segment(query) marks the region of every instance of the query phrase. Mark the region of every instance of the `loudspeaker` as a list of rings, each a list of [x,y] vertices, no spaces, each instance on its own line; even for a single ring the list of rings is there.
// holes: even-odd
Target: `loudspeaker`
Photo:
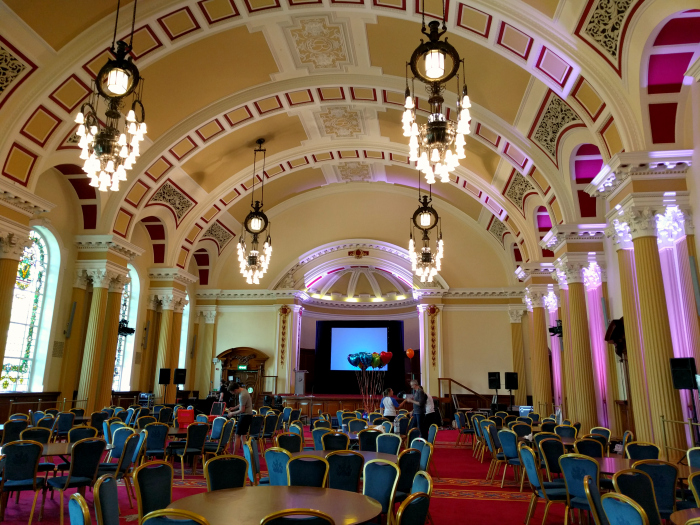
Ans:
[[[501,388],[500,373],[501,372],[489,372],[488,377],[489,389],[493,389],[497,390]]]
[[[173,384],[178,385],[184,385],[186,382],[186,369],[177,368],[174,372],[173,379]]]
[[[673,385],[675,389],[696,389],[697,387],[695,382],[696,368],[694,358],[671,358],[670,360]]]
[[[518,390],[518,373],[512,372],[505,372],[505,390]]]
[[[171,371],[169,368],[161,368],[159,372],[159,385],[167,385],[170,383],[170,379]]]

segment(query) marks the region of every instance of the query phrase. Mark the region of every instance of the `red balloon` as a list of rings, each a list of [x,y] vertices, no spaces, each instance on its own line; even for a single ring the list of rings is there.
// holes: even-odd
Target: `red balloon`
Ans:
[[[410,348],[406,350],[406,355],[409,359],[414,357],[414,350]]]
[[[380,357],[381,360],[384,365],[388,364],[391,359],[392,359],[393,355],[391,352],[381,352]]]

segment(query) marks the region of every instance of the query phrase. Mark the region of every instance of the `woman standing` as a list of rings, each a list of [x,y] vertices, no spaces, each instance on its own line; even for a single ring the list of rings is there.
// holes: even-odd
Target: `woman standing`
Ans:
[[[381,405],[383,409],[383,417],[393,422],[396,416],[396,410],[399,406],[397,401],[393,397],[393,391],[391,388],[387,388],[383,393],[384,397],[383,397]]]

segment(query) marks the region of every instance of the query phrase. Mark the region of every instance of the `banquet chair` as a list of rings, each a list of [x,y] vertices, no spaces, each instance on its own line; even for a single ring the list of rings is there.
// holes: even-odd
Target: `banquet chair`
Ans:
[[[529,435],[533,433],[531,426],[524,423],[516,423],[509,429],[516,433],[517,437],[522,438]]]
[[[134,416],[132,418],[132,427],[136,427],[137,423],[140,418],[150,416],[150,409],[146,407],[135,408]]]
[[[133,478],[136,495],[139,523],[143,517],[153,511],[165,509],[172,502],[172,491],[174,472],[172,465],[162,460],[157,460],[142,464],[133,471]]]
[[[554,432],[558,435],[563,438],[569,438],[576,439],[577,435],[576,428],[570,425],[559,425],[555,427]]]
[[[277,435],[275,439],[275,446],[286,450],[292,453],[301,452],[303,443],[301,436],[295,433],[290,432],[286,432]]]
[[[630,498],[641,506],[644,510],[647,516],[650,525],[660,525],[662,520],[656,498],[653,481],[647,473],[640,470],[630,469],[626,469],[618,472],[613,476],[613,482],[616,492],[624,495]]]
[[[354,418],[347,421],[348,431],[351,433],[357,433],[362,430],[367,428],[367,422],[361,419]]]
[[[652,480],[658,507],[662,518],[666,520],[670,519],[670,515],[677,510],[684,510],[690,508],[695,507],[695,502],[676,500],[676,488],[678,485],[678,467],[672,463],[658,460],[643,460],[633,463],[632,468],[647,473]]]
[[[568,419],[564,419],[562,422],[563,425],[566,425],[571,426],[571,420]]]
[[[319,511],[310,509],[289,509],[283,511],[277,512],[264,517],[261,521],[260,525],[294,525],[298,524],[309,525],[336,525],[331,516]]]
[[[192,455],[192,474],[196,474],[197,458],[204,455],[204,446],[209,428],[208,423],[192,423],[187,428],[187,438],[183,443],[182,441],[170,443],[166,449],[166,457],[176,456],[180,458],[181,470],[181,479],[184,480],[184,460],[186,455]]]
[[[408,417],[404,416],[397,416],[395,421],[398,421],[398,427],[399,431],[398,434],[403,437],[407,435],[409,427],[410,420]]]
[[[439,428],[437,424],[432,424],[429,428],[428,432],[427,441],[434,446],[437,435]]]
[[[8,419],[12,421],[19,420],[23,420],[28,422],[29,423],[31,418],[29,414],[20,413],[16,413],[11,415],[10,415]]]
[[[624,451],[627,458],[635,460],[654,459],[659,459],[660,450],[658,446],[652,443],[640,442],[630,442],[625,445]]]
[[[409,448],[400,453],[397,464],[400,470],[400,474],[397,483],[395,498],[396,503],[404,501],[410,492],[416,475],[420,470],[420,464],[421,454],[419,450]]]
[[[361,419],[363,419],[363,412],[360,410],[355,410],[354,413],[356,418]]]
[[[208,423],[208,416],[205,414],[198,414],[197,416],[196,414],[195,421],[197,422],[204,423]]]
[[[301,411],[300,409],[292,409],[292,410],[289,417],[289,422],[292,423],[300,419]]]
[[[28,428],[28,420],[9,420],[4,424],[4,428],[2,436],[2,441],[0,444],[3,446],[11,442],[20,440],[20,436],[21,432]]]
[[[154,511],[148,514],[141,520],[139,525],[167,525],[171,524],[178,525],[209,525],[209,522],[201,516],[193,512],[183,510],[167,509]]]
[[[139,447],[142,442],[141,435],[133,433],[126,438],[121,455],[117,464],[111,463],[101,463],[98,468],[97,475],[99,477],[107,474],[111,474],[118,480],[123,480],[126,490],[130,508],[134,508],[130,492],[130,480],[127,475],[134,461],[134,456],[138,457]]]
[[[274,437],[278,430],[279,424],[283,416],[270,409],[265,416],[263,427],[261,434],[261,438],[262,450],[264,451],[266,444],[266,440],[269,440],[272,445]]]
[[[72,495],[69,501],[68,506],[69,517],[71,525],[91,525],[90,511],[84,498],[81,494],[77,493]]]
[[[574,444],[574,449],[575,453],[593,458],[600,458],[604,457],[604,450],[602,445],[598,441],[591,439],[579,439]]]
[[[513,415],[506,415],[508,416],[504,417],[504,425],[506,426],[511,422],[517,421],[517,416]]]
[[[413,494],[417,492],[420,492],[428,494],[428,496],[432,496],[433,488],[433,481],[431,476],[427,472],[423,471],[419,471],[414,475],[412,486],[411,484],[410,494]]]
[[[581,426],[582,426],[580,422],[577,422],[572,425],[576,430],[577,434],[577,437],[580,433],[581,435]]]
[[[533,491],[527,512],[525,521],[525,525],[528,525],[536,509],[537,500],[541,499],[546,503],[542,523],[544,525],[546,521],[549,510],[552,503],[557,502],[566,503],[567,497],[566,489],[559,486],[553,486],[547,482],[543,482],[538,458],[532,449],[521,443],[518,446],[520,458],[528,477],[529,483]]]
[[[60,411],[58,409],[54,408],[51,408],[44,411],[46,412],[44,413],[52,415],[54,417],[56,417]]]
[[[219,434],[217,441],[209,442],[205,442],[204,447],[204,459],[206,462],[208,455],[217,456],[225,453],[233,433],[235,422],[232,420],[227,420],[223,426],[222,430]]]
[[[412,447],[412,443],[415,439],[423,437],[421,435],[420,429],[416,427],[409,429],[407,436],[406,437],[405,444],[407,448],[411,448]]]
[[[369,424],[374,424],[375,420],[382,417],[382,413],[378,412],[371,412],[368,417]]]
[[[34,490],[34,496],[28,523],[31,525],[39,492],[45,488],[46,479],[42,477],[37,477],[39,464],[43,450],[43,445],[35,441],[13,441],[2,446],[3,464],[2,478],[0,482],[0,521],[5,521],[5,511],[8,500],[7,494],[11,492],[17,492],[18,498],[21,491]],[[43,504],[39,519],[41,521],[43,513]]]
[[[359,485],[360,478],[364,464],[364,457],[357,452],[346,450],[337,450],[326,455],[326,459],[329,465],[328,480],[328,488],[348,491],[353,492],[357,492]]]
[[[634,441],[634,434],[629,430],[625,430],[623,434],[622,440],[623,452],[627,444]]]
[[[575,509],[590,511],[590,509],[583,484],[583,480],[586,475],[591,476],[593,482],[599,487],[600,471],[598,461],[589,457],[578,454],[565,454],[559,458],[559,464],[563,474],[566,488],[567,499],[567,503],[565,511],[565,522],[567,522],[569,512]]]
[[[130,415],[127,411],[120,408],[114,410],[114,419],[117,419],[123,423],[126,423],[127,419]]]
[[[343,433],[337,432],[329,432],[322,435],[321,439],[323,448],[323,450],[329,450],[333,451],[340,450],[348,450],[349,448],[350,440],[348,435]]]
[[[37,427],[31,427],[21,432],[20,436],[20,440],[25,441],[34,441],[40,443],[44,446],[49,443],[51,436],[51,432],[49,429]],[[43,462],[40,460],[38,467],[37,472],[42,473],[46,473],[47,477],[49,472],[53,472],[57,466],[51,462]]]
[[[158,422],[161,423],[169,424],[173,414],[173,409],[169,407],[162,407],[157,413]],[[156,413],[154,409],[154,414]]]
[[[643,508],[633,500],[621,494],[609,493],[602,496],[601,500],[601,504],[610,525],[650,525],[650,522]]]
[[[269,477],[261,477],[260,460],[260,454],[258,446],[258,441],[254,439],[249,438],[248,442],[250,446],[250,451],[251,457],[253,461],[254,471],[258,480],[257,485],[265,484],[269,484],[270,482]]]
[[[329,465],[328,461],[324,458],[311,455],[300,455],[292,458],[288,461],[286,466],[288,483],[289,486],[300,486],[324,488],[328,479]]]
[[[207,439],[208,442],[218,442],[222,432],[224,424],[229,420],[226,417],[218,416],[210,421],[211,425],[211,430],[209,435]]]
[[[72,459],[69,470],[67,475],[49,478],[47,482],[49,488],[59,490],[60,498],[60,524],[63,525],[64,517],[64,500],[63,495],[64,491],[70,488],[78,488],[92,486],[95,482],[100,461],[105,449],[106,444],[104,440],[99,438],[86,438],[75,443],[72,449]],[[42,513],[43,511],[43,501],[42,503]]]
[[[430,497],[424,493],[417,492],[410,495],[400,506],[398,510],[394,521],[395,525],[422,525],[426,522],[430,501]]]
[[[516,482],[521,478],[520,491],[521,493],[524,479],[520,472],[521,463],[519,457],[517,445],[518,443],[518,437],[516,433],[511,430],[503,429],[498,432],[498,433],[504,458],[504,470],[502,479],[501,488],[503,487],[508,466],[513,467],[514,478]]]
[[[326,429],[332,429],[332,426],[330,422],[324,419],[319,419],[314,422],[313,429],[323,428]]]
[[[591,434],[586,434],[578,437],[578,439],[585,439],[594,440],[600,443],[603,449],[604,457],[608,455],[608,451],[609,443],[605,436],[600,434],[589,433]]]
[[[245,486],[245,479],[248,468],[248,461],[239,456],[229,455],[220,455],[207,460],[204,466],[204,475],[206,482],[208,492],[225,489],[236,488],[240,488]]]
[[[556,422],[550,421],[544,421],[541,425],[541,431],[544,432],[550,433],[554,433],[554,430],[557,425]]]
[[[126,411],[126,416],[124,420],[123,420],[126,426],[131,426],[133,417],[135,413],[135,409],[133,408],[128,408]],[[117,416],[117,413],[113,414],[118,417],[120,417],[121,416]]]
[[[76,443],[81,440],[86,439],[96,438],[98,435],[97,429],[89,426],[75,426],[68,432],[68,443]],[[56,472],[63,472],[70,469],[70,462],[62,462],[56,465]]]
[[[312,435],[314,443],[314,450],[323,450],[322,436],[327,433],[329,433],[332,431],[328,428],[321,427],[312,429]]]
[[[93,412],[90,417],[90,421],[89,426],[93,427],[99,430],[103,428],[103,422],[107,420],[110,416],[104,412]]]
[[[520,416],[518,417],[517,417],[516,421],[524,423],[528,425],[532,426],[533,422],[532,418],[525,416]]]
[[[85,411],[85,409],[81,408],[71,408],[69,411],[73,413],[74,413],[76,418],[84,417]]]
[[[686,456],[687,462],[689,467],[696,467],[694,468],[700,467],[700,447],[694,447],[687,450]]]
[[[250,425],[249,432],[248,431],[249,436],[255,439],[260,439],[263,432],[265,420],[265,416],[259,415],[253,415]]]
[[[535,412],[531,412],[528,414],[528,418],[529,417],[532,419],[533,423],[538,423],[540,420],[540,414]]]
[[[485,445],[481,432],[480,423],[481,420],[486,419],[480,414],[474,414],[471,419],[471,425],[474,430],[474,438],[472,438],[476,440],[475,446],[473,443],[472,449],[472,453],[474,457],[478,458],[482,452]]]
[[[473,445],[474,434],[474,430],[467,423],[467,419],[465,413],[460,411],[455,411],[454,418],[457,431],[458,431],[455,446],[459,446],[462,439],[464,436],[466,442],[466,437],[469,437]]]
[[[687,482],[691,490],[695,500],[696,505],[700,506],[700,472],[694,472],[688,478]]]
[[[377,452],[377,438],[384,433],[374,429],[368,428],[361,430],[358,434],[359,450],[364,451],[368,451]]]
[[[376,451],[380,453],[392,454],[393,455],[398,455],[401,445],[401,439],[398,435],[387,433],[383,433],[378,436],[376,440]]]
[[[382,506],[381,513],[387,515],[387,523],[392,523],[391,514],[393,512],[395,493],[397,484],[400,473],[399,468],[396,464],[383,460],[376,459],[365,463],[363,471],[363,487],[362,494],[375,499]]]
[[[292,458],[291,454],[288,450],[278,447],[271,447],[266,450],[264,455],[267,466],[269,479],[269,485],[276,486],[288,486],[288,481],[287,464]]]
[[[157,422],[157,419],[153,416],[147,415],[149,416],[143,416],[139,418],[136,422],[136,429],[141,430],[145,428],[148,424],[155,423]]]
[[[584,476],[584,488],[589,505],[591,514],[594,521],[594,525],[610,525],[606,515],[602,507],[601,496],[599,487],[594,484],[592,478],[589,476]]]
[[[394,424],[390,421],[386,420],[381,422],[381,424],[385,433],[392,433],[394,429]]]
[[[604,437],[609,442],[611,436],[611,432],[610,429],[603,427],[594,427],[590,429],[590,434],[600,435]]]
[[[165,455],[166,441],[169,429],[167,424],[157,422],[148,424],[145,428],[147,430],[148,434],[146,442],[144,455],[148,458],[164,459]]]
[[[133,429],[126,427],[122,427],[115,430],[112,436],[112,446],[107,459],[107,463],[114,459],[118,459],[121,458],[123,448],[126,441],[128,437],[134,433]]]
[[[508,413],[504,411],[499,411],[494,414],[494,415],[501,418],[503,421],[508,415]]]
[[[563,479],[555,481],[552,478],[552,474],[557,474],[561,475],[562,471],[559,464],[559,458],[565,454],[565,449],[560,438],[548,438],[539,442],[540,456],[544,462],[549,482],[558,484],[561,488],[565,488],[565,484]]]
[[[99,477],[93,488],[95,513],[98,525],[119,525],[119,513],[117,482],[113,474],[106,474]]]
[[[44,417],[45,413],[42,411],[33,411],[35,412],[31,412],[31,416],[30,418],[32,426],[37,426],[40,419]]]
[[[433,446],[429,443],[425,442],[422,438],[417,438],[414,442],[417,449],[419,446],[419,442],[423,442],[422,444],[422,448],[420,448],[421,454],[420,469],[427,472],[432,458],[433,450]]]
[[[41,418],[36,426],[47,429],[52,430],[55,423],[55,418],[52,418],[54,417],[50,415],[46,415],[42,418]]]

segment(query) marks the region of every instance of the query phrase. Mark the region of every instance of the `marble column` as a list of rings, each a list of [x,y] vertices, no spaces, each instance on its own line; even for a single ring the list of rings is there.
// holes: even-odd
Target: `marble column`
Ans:
[[[533,388],[533,402],[534,410],[544,416],[552,409],[552,389],[549,359],[548,336],[547,325],[544,301],[546,294],[534,292],[528,294],[532,304],[532,339],[531,356]],[[546,414],[542,414],[543,410]]]
[[[92,281],[93,287],[92,298],[82,362],[78,396],[78,400],[85,400],[78,405],[85,408],[86,415],[103,408],[97,404],[97,398],[101,359],[101,355],[105,334],[108,293],[111,280],[117,277],[117,273],[106,270],[95,270],[91,269],[86,272]]]
[[[143,392],[148,392],[152,391],[150,382],[153,376],[153,357],[156,351],[155,343],[159,327],[156,325],[157,311],[159,302],[156,296],[150,295],[147,300],[146,327],[146,332],[143,339],[141,363],[139,375],[139,389]]]
[[[210,310],[208,311],[202,311],[202,315],[204,322],[199,343],[199,352],[197,368],[197,380],[195,388],[199,391],[199,397],[205,397],[212,388],[212,378],[213,360],[215,357],[214,341],[216,322],[216,310]]]
[[[191,341],[190,346],[191,348],[186,357],[187,381],[186,389],[191,391],[195,390],[196,386],[197,363],[199,351],[198,338],[199,340],[199,317],[195,317],[192,327],[191,337],[188,339]]]
[[[682,317],[684,329],[685,343],[687,350],[687,356],[695,358],[696,364],[700,364],[700,327],[698,321],[698,312],[695,299],[690,261],[690,250],[691,242],[694,249],[694,239],[690,240],[695,235],[686,235],[675,242],[674,259],[677,271],[678,298],[682,312],[678,312]],[[687,227],[691,222],[688,218],[685,222]]]
[[[0,363],[4,363],[4,358],[11,318],[11,313],[19,262],[23,254],[25,247],[31,246],[32,242],[29,238],[28,234],[10,233],[6,231],[0,226]]]
[[[518,374],[518,388],[515,392],[513,397],[515,405],[527,405],[527,385],[523,341],[522,318],[523,320],[524,309],[510,309],[508,312],[510,318],[511,328],[513,371]]]
[[[683,419],[679,395],[673,388],[669,360],[673,355],[673,349],[659,253],[656,234],[656,216],[648,207],[638,211],[629,209],[624,215],[624,220],[629,226],[634,246],[634,254],[639,300],[639,306],[646,370],[646,384],[648,389],[651,415],[651,423],[654,430],[654,442],[660,446],[664,445],[663,435],[666,435],[666,444],[671,447],[686,449],[687,445],[683,427],[675,424],[666,425],[665,432],[661,425],[661,418],[677,421]],[[669,460],[673,460],[681,454],[672,450]]]
[[[571,327],[569,311],[569,291],[564,278],[559,280],[560,292],[560,298],[563,339],[563,358],[562,362],[564,373],[564,389],[566,398],[564,416],[572,421],[578,420],[577,403],[577,392],[574,379],[574,364],[571,341]]]
[[[80,367],[80,357],[85,316],[87,279],[85,271],[81,269],[76,271],[76,277],[72,291],[71,303],[72,321],[70,334],[66,338],[61,366],[59,407],[63,408],[63,400],[66,400],[65,411],[75,406],[70,403],[78,386]],[[71,316],[70,311],[67,316]]]
[[[100,377],[97,388],[97,393],[96,406],[99,408],[112,405],[111,395],[114,377],[115,362],[119,335],[118,332],[120,317],[121,302],[123,289],[128,279],[124,276],[119,276],[110,283],[107,301],[107,307],[106,311],[104,345],[102,353],[100,366],[101,370]]]

